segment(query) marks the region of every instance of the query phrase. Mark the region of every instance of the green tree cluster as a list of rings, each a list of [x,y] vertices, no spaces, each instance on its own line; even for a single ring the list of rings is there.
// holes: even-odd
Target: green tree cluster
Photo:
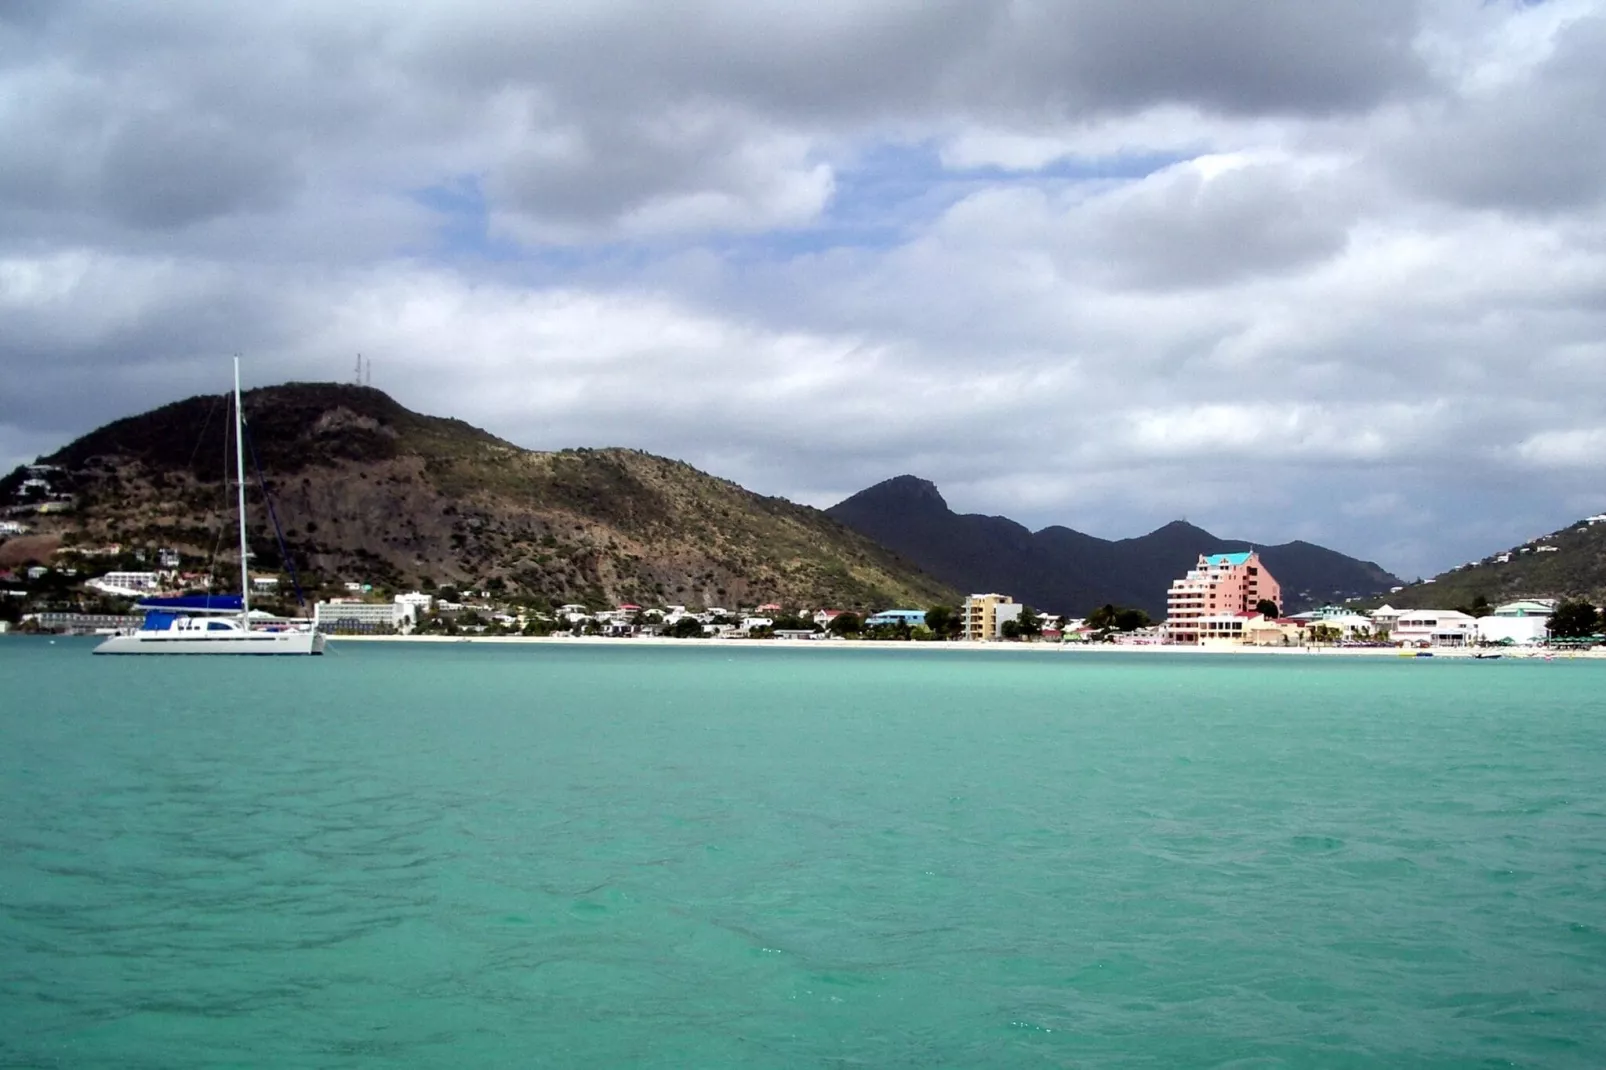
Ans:
[[[934,638],[939,640],[956,639],[962,634],[963,626],[961,611],[956,607],[945,605],[929,607],[924,622]]]
[[[1088,625],[1098,631],[1107,632],[1113,631],[1132,632],[1151,625],[1152,621],[1148,614],[1141,609],[1126,607],[1118,607],[1112,604],[1107,604],[1088,614]]]
[[[670,637],[683,639],[690,638],[704,638],[706,634],[701,623],[694,617],[686,616],[677,620],[666,629],[664,634]]]
[[[1005,621],[1000,627],[1001,637],[1007,640],[1029,640],[1039,637],[1042,631],[1041,618],[1031,607],[1024,607],[1018,618]]]
[[[862,631],[863,621],[859,615],[849,612],[843,612],[831,620],[827,627],[829,633],[840,636],[856,635]]]
[[[1577,639],[1586,638],[1600,633],[1602,628],[1601,615],[1593,604],[1579,600],[1562,601],[1549,618],[1548,630],[1552,639]]]

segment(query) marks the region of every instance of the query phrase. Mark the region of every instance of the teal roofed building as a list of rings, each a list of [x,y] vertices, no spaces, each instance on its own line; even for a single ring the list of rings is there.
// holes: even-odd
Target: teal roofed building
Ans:
[[[1166,637],[1168,642],[1191,645],[1200,643],[1202,618],[1231,614],[1253,614],[1263,600],[1281,606],[1280,586],[1262,565],[1257,553],[1253,550],[1233,553],[1201,554],[1194,568],[1183,577],[1172,582],[1167,599]]]

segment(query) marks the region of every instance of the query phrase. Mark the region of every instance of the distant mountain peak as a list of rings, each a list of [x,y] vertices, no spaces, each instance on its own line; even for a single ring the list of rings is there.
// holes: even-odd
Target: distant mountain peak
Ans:
[[[1179,533],[1192,534],[1204,532],[1205,530],[1186,520],[1179,518],[1159,527],[1149,534],[1154,535],[1172,533]]]
[[[949,507],[937,487],[932,481],[908,474],[904,474],[887,479],[856,494],[846,500],[862,502],[874,501],[880,503],[947,511]]]

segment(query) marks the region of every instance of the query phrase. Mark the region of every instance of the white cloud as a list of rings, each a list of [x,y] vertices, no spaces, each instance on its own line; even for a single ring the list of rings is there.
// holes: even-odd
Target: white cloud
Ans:
[[[544,7],[428,2],[402,8],[82,3],[23,6],[0,15],[0,453],[24,455],[125,412],[214,386],[216,362],[239,350],[256,380],[342,377],[359,349],[403,403],[471,420],[530,446],[622,443],[682,456],[765,490],[822,504],[903,470],[936,479],[954,504],[1121,536],[1185,513],[1226,533],[1270,540],[1300,534],[1423,572],[1566,519],[1606,491],[1597,474],[1606,398],[1606,156],[1603,3],[1465,4],[1449,0],[1288,4],[999,4],[973,0],[798,5],[597,0]],[[1256,501],[1221,466],[1255,466]]]
[[[1606,455],[1606,426],[1537,432],[1516,445],[1516,453],[1524,462],[1541,467],[1576,467],[1598,469]]]

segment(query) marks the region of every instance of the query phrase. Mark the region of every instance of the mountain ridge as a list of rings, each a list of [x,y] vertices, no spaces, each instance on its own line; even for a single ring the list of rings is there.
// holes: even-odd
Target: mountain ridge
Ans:
[[[1163,616],[1168,585],[1193,565],[1200,553],[1255,549],[1283,590],[1288,613],[1324,602],[1381,593],[1401,582],[1373,562],[1360,561],[1300,539],[1280,545],[1221,538],[1183,520],[1172,521],[1144,535],[1111,541],[1053,524],[1035,532],[1007,517],[954,513],[932,481],[904,474],[874,485],[826,509],[826,513],[920,565],[928,573],[964,591],[1001,591],[1047,611],[1080,615],[1105,602],[1142,608],[1157,618]]]
[[[909,563],[815,509],[755,493],[681,462],[630,449],[526,450],[459,420],[418,414],[373,388],[331,383],[290,383],[248,391],[243,399],[249,440],[269,484],[297,566],[324,581],[363,579],[395,587],[432,583],[484,587],[562,602],[614,603],[625,601],[727,606],[765,601],[868,609],[901,602],[952,602],[955,592]],[[72,513],[38,518],[38,528],[79,544],[173,545],[198,556],[217,548],[222,525],[232,524],[230,420],[224,396],[204,394],[111,422],[41,458],[76,503]],[[266,568],[280,564],[266,511],[258,499],[248,508],[254,553]],[[0,500],[10,501],[22,482],[20,468],[0,481]]]

